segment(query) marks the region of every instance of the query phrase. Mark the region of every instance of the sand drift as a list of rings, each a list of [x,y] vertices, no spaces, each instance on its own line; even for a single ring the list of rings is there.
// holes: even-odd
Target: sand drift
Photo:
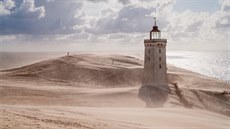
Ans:
[[[162,109],[151,109],[147,108],[144,102],[138,96],[138,92],[141,86],[143,70],[143,61],[131,56],[115,55],[105,55],[81,54],[49,59],[22,67],[0,71],[0,111],[6,115],[0,117],[0,127],[16,129],[39,128],[83,128],[126,128],[128,129],[139,128],[170,127],[170,125],[176,128],[179,128],[197,125],[196,127],[217,127],[224,128],[229,127],[230,105],[230,86],[224,82],[172,66],[168,66],[168,75],[170,92]],[[170,116],[170,119],[179,119],[173,124],[159,124],[165,120],[164,116]],[[201,124],[198,118],[203,116],[206,123]],[[210,117],[217,122],[209,126],[207,123],[211,123]],[[184,119],[192,121],[185,123],[179,123]],[[150,118],[155,120],[159,117],[158,122],[151,122]],[[157,96],[154,97],[149,101],[157,101]],[[25,119],[24,123],[18,119]],[[178,86],[171,85],[176,82]],[[137,119],[139,115],[142,119]],[[22,126],[17,126],[20,122]],[[34,126],[37,121],[38,125]],[[179,116],[174,114],[182,114]],[[208,110],[208,112],[201,110]],[[191,114],[195,115],[193,118]]]

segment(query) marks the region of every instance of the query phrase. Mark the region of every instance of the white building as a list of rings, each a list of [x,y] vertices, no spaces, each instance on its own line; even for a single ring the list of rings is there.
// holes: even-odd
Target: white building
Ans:
[[[144,76],[143,80],[142,85],[163,84],[167,84],[167,73],[166,54],[166,47],[167,39],[161,39],[161,33],[157,26],[156,25],[156,18],[155,19],[154,17],[155,23],[151,31],[150,32],[150,38],[144,40],[145,51],[144,66]]]

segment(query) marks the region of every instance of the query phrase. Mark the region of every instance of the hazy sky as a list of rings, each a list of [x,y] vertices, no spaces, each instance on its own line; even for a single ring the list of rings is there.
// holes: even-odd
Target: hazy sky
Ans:
[[[164,38],[168,39],[167,50],[223,50],[230,49],[230,0],[0,0],[0,51],[106,51],[116,51],[120,50],[125,51],[143,51],[143,40],[149,37],[149,32],[153,25],[153,17],[156,16],[158,25]]]

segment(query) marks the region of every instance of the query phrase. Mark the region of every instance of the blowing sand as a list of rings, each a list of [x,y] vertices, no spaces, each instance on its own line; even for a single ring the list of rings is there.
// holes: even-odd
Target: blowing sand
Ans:
[[[141,85],[142,75],[143,61],[134,57],[118,55],[107,55],[79,54],[79,55],[59,57],[46,60],[18,68],[0,71],[0,129],[99,129],[188,129],[228,129],[230,126],[230,85],[218,80],[172,66],[168,66],[168,71],[170,83],[177,82],[179,88],[170,85],[171,92],[168,99],[163,108],[145,108],[145,103],[138,98],[138,91]]]

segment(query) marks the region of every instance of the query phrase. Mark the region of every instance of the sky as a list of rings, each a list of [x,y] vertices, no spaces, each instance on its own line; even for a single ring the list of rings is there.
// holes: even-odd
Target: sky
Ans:
[[[154,24],[153,17],[157,17],[157,24],[161,31],[163,38],[167,39],[167,50],[180,50],[184,51],[189,50],[209,50],[230,50],[230,0],[0,0],[0,51],[116,51],[142,51],[144,47],[143,40],[149,38],[149,32]]]

